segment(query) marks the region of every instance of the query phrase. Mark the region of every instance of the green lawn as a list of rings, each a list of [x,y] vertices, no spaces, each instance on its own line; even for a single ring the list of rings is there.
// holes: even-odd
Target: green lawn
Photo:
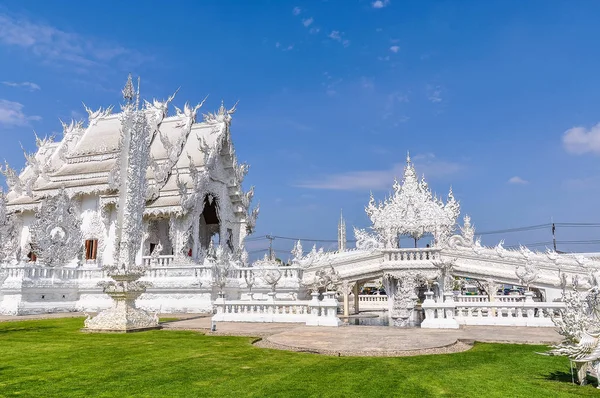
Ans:
[[[297,397],[313,396],[410,397],[520,397],[599,396],[600,392],[592,386],[580,387],[571,385],[568,361],[564,358],[547,357],[534,354],[546,348],[539,346],[488,344],[478,344],[470,351],[455,354],[400,358],[335,357],[261,349],[252,346],[250,338],[205,336],[196,332],[157,331],[129,334],[87,334],[79,332],[84,319],[66,319],[0,323],[0,396],[73,397],[179,396],[202,397],[212,396]]]

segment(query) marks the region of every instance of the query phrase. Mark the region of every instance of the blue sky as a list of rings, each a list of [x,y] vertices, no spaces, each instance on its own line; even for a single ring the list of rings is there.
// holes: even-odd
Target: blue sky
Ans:
[[[380,200],[390,190],[394,175],[401,174],[406,152],[410,150],[419,173],[424,173],[434,191],[445,195],[452,184],[455,195],[480,232],[550,222],[598,222],[600,131],[599,64],[597,20],[599,1],[360,1],[205,1],[146,2],[143,8],[136,2],[0,1],[0,156],[17,168],[24,164],[19,142],[28,150],[34,150],[33,129],[41,136],[61,131],[59,119],[84,118],[83,102],[93,108],[119,103],[119,92],[129,72],[141,76],[143,96],[165,98],[181,85],[175,104],[198,101],[209,95],[203,111],[214,111],[223,99],[227,106],[241,100],[232,127],[238,157],[252,165],[245,184],[256,185],[256,200],[262,204],[257,233],[335,240],[340,209],[344,209],[350,237],[352,225],[369,226],[364,211],[371,190]],[[558,240],[597,239],[599,228],[557,228]],[[529,243],[551,240],[549,229],[505,236],[506,244]],[[600,246],[561,246],[565,250],[600,250]],[[276,239],[274,247],[287,251],[291,242]],[[484,243],[496,243],[502,236],[484,236]],[[252,251],[267,247],[263,240],[251,244]]]

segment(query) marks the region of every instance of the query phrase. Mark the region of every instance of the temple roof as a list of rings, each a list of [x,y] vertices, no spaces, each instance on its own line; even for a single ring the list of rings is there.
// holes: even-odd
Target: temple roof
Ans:
[[[238,164],[230,136],[229,127],[235,108],[228,110],[222,105],[218,112],[205,114],[202,122],[196,122],[196,113],[202,104],[192,107],[186,104],[183,110],[176,108],[176,115],[167,116],[169,103],[174,96],[165,101],[145,102],[144,109],[150,124],[154,129],[150,152],[151,159],[147,174],[149,188],[148,197],[148,207],[181,207],[182,193],[194,187],[200,179],[218,179],[241,193],[241,184],[248,166]],[[93,111],[86,107],[89,116],[87,126],[82,122],[63,123],[63,138],[56,142],[52,139],[37,139],[37,153],[25,154],[27,165],[19,175],[7,165],[0,171],[5,175],[9,189],[7,206],[14,211],[31,207],[45,197],[53,196],[64,187],[70,195],[97,193],[103,195],[114,195],[116,187],[111,185],[111,179],[115,172],[120,172],[119,166],[121,131],[121,113],[112,114],[112,107]]]

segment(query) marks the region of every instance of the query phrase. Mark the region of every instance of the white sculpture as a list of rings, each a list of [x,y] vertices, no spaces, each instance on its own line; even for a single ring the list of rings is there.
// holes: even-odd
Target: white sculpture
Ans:
[[[56,196],[42,200],[40,211],[36,215],[36,221],[30,226],[31,238],[31,243],[33,251],[38,258],[40,262],[48,266],[66,265],[80,256],[83,243],[80,218],[74,201],[63,190]]]
[[[433,233],[436,244],[442,244],[451,235],[455,228],[457,218],[460,212],[460,206],[454,198],[451,188],[449,192],[447,204],[433,195],[424,179],[418,180],[410,156],[407,156],[407,164],[404,171],[404,176],[401,184],[396,180],[393,186],[393,195],[384,201],[377,204],[372,194],[366,210],[367,214],[371,220],[373,230],[377,233],[379,241],[387,248],[398,248],[398,235],[404,235],[412,236],[416,241],[428,232]]]
[[[136,307],[135,301],[151,284],[138,280],[144,275],[146,268],[136,264],[136,255],[142,239],[144,226],[142,219],[146,202],[146,172],[148,165],[153,135],[145,112],[139,108],[139,80],[136,102],[134,103],[130,92],[131,74],[124,90],[125,103],[121,117],[121,165],[127,173],[120,176],[119,199],[117,226],[117,249],[115,253],[115,265],[107,267],[108,275],[114,280],[102,283],[105,293],[113,298],[113,306],[101,312],[95,317],[85,321],[85,329],[96,331],[120,331],[125,332],[158,327],[158,314],[152,315]]]
[[[587,384],[586,375],[588,370],[592,370],[596,376],[600,375],[600,287],[596,275],[592,273],[589,277],[590,283],[593,287],[584,292],[578,290],[578,279],[574,278],[571,291],[566,291],[566,276],[563,276],[563,295],[562,299],[566,306],[561,312],[561,316],[552,318],[564,340],[559,344],[553,347],[547,354],[552,355],[566,356],[576,365],[578,381],[581,385]]]

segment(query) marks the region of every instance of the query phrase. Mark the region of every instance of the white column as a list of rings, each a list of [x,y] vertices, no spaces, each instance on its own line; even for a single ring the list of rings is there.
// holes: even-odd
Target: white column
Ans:
[[[354,286],[353,290],[354,298],[354,304],[355,314],[358,314],[359,312],[359,283],[357,282]]]

